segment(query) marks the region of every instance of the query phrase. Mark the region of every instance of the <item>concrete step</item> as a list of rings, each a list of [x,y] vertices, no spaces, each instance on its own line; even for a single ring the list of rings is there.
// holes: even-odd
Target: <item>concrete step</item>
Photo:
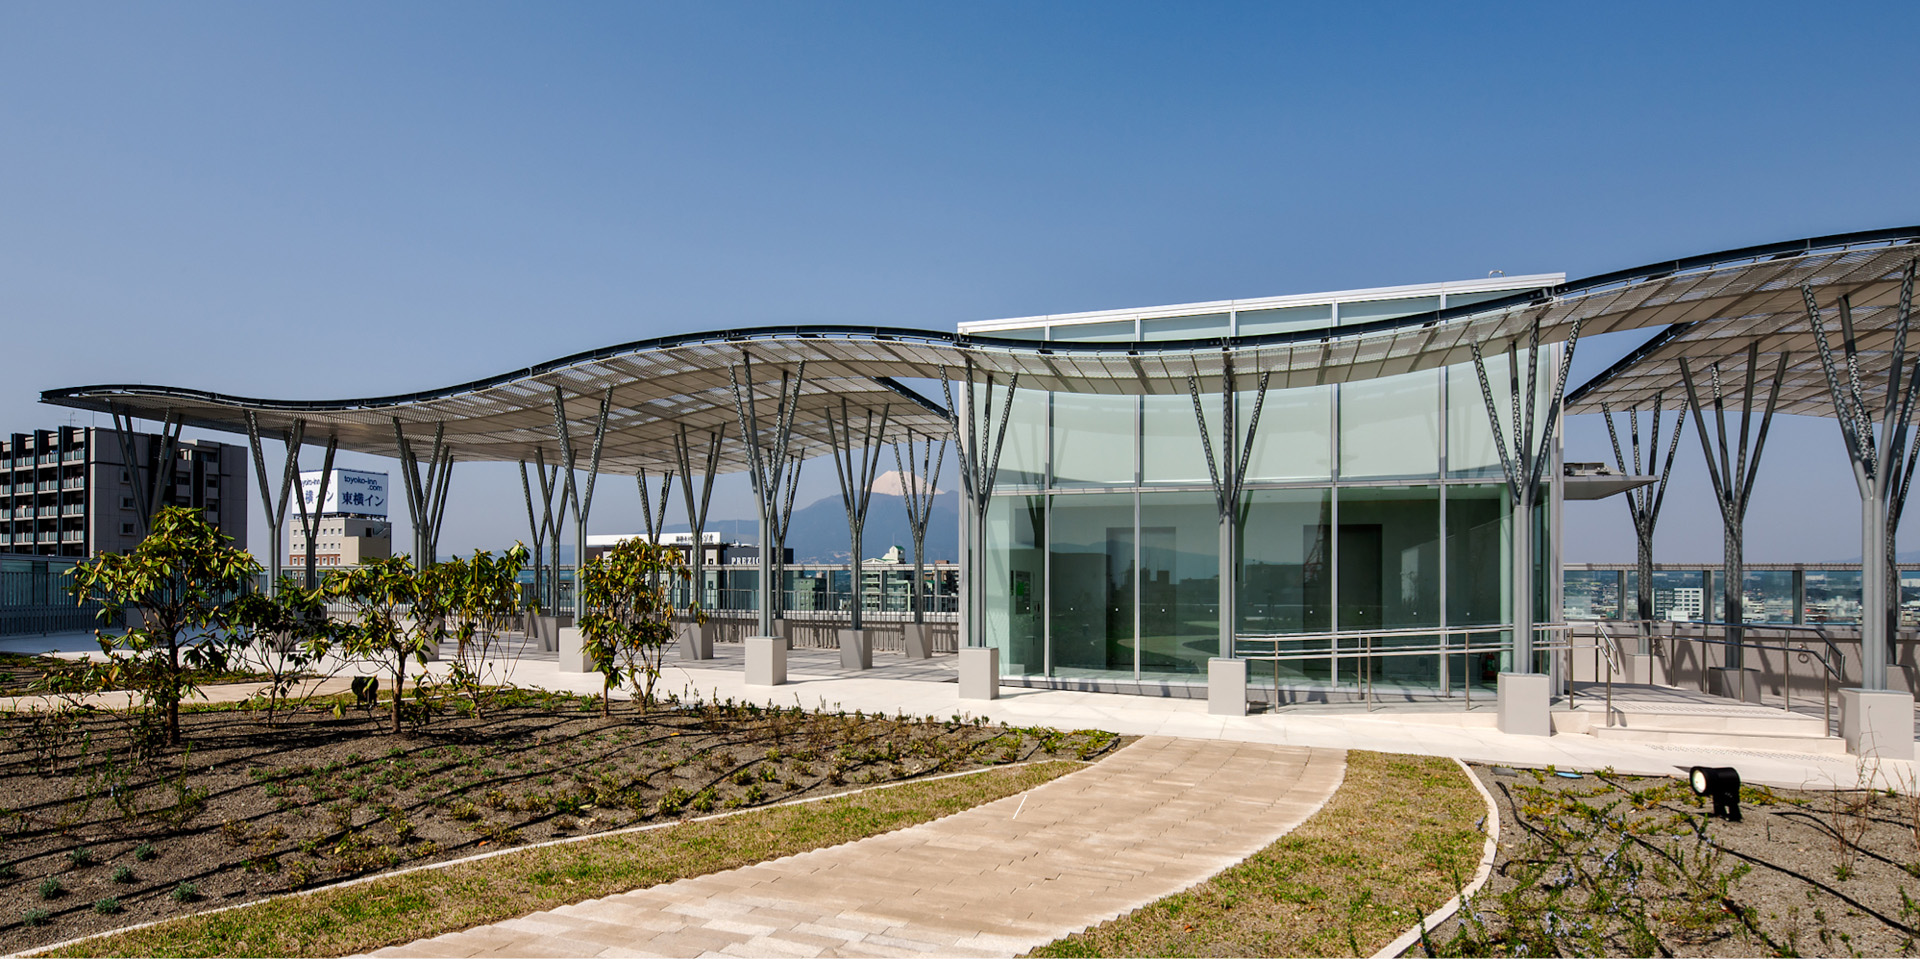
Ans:
[[[1671,744],[1710,748],[1744,749],[1830,755],[1846,755],[1846,745],[1843,739],[1828,736],[1692,730],[1594,725],[1587,730],[1588,735],[1605,740]]]
[[[1614,712],[1612,728],[1705,734],[1811,736],[1822,737],[1826,735],[1826,724],[1823,718],[1779,711],[1755,712],[1717,712],[1711,711],[1661,712],[1623,711]],[[1596,728],[1605,728],[1607,724],[1603,716],[1596,716],[1593,722]]]

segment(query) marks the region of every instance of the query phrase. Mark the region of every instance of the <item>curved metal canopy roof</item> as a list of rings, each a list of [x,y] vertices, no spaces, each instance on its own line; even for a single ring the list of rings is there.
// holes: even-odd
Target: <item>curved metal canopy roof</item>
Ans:
[[[746,468],[730,377],[750,354],[763,427],[768,426],[782,371],[805,373],[793,434],[804,456],[820,451],[829,441],[824,415],[845,403],[855,416],[886,407],[891,415],[887,441],[944,434],[949,423],[944,406],[904,386],[900,380],[952,378],[957,381],[992,376],[1000,385],[1017,372],[1022,388],[1119,395],[1186,393],[1188,376],[1197,376],[1202,390],[1216,392],[1229,361],[1245,389],[1263,372],[1275,388],[1360,380],[1467,362],[1474,342],[1490,353],[1525,340],[1536,317],[1543,343],[1567,339],[1578,320],[1582,335],[1660,326],[1726,331],[1715,356],[1745,348],[1737,339],[1786,328],[1800,315],[1800,285],[1813,284],[1824,302],[1850,293],[1857,312],[1880,310],[1896,288],[1898,274],[1920,250],[1920,226],[1748,247],[1610,273],[1478,304],[1353,326],[1242,337],[1135,343],[1040,342],[897,328],[842,326],[769,327],[658,338],[581,353],[471,383],[404,395],[329,401],[247,398],[169,386],[113,385],[47,390],[43,403],[156,419],[174,416],[191,426],[244,434],[249,410],[264,430],[277,432],[302,419],[310,442],[333,433],[343,449],[395,457],[395,419],[416,446],[444,424],[446,442],[462,461],[514,461],[556,451],[554,391],[565,395],[569,430],[577,442],[591,435],[601,397],[612,396],[601,468],[612,473],[671,467],[671,438],[682,424],[701,433],[725,426],[722,470]]]

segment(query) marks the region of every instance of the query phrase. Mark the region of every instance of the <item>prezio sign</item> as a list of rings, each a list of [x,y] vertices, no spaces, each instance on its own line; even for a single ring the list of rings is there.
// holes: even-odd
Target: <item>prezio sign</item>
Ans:
[[[388,474],[342,469],[335,469],[328,484],[324,503],[319,502],[322,471],[302,471],[301,476],[302,493],[308,510],[323,514],[345,514],[387,517]]]

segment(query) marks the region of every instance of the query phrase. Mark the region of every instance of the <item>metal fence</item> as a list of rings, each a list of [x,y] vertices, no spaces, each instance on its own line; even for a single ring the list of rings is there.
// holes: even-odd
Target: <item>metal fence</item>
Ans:
[[[17,568],[0,569],[0,636],[43,635],[55,633],[91,630],[99,626],[98,613],[101,607],[96,600],[78,604],[66,590],[68,579],[64,574],[67,564],[45,563],[20,563]]]

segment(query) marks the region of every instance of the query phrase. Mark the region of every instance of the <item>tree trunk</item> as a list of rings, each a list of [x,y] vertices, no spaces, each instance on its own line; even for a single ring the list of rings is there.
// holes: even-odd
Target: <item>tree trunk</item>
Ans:
[[[177,632],[169,635],[168,646],[169,666],[164,693],[166,708],[167,735],[169,745],[178,746],[181,741],[179,718],[179,708],[181,673],[178,654]]]

